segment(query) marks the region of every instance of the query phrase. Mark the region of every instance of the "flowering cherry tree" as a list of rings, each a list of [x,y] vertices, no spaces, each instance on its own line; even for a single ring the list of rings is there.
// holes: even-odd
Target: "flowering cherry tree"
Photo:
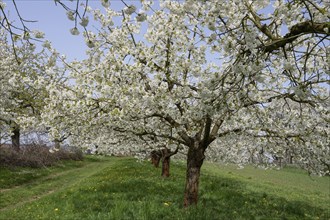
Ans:
[[[261,156],[261,150],[280,156],[289,148],[304,167],[321,174],[329,173],[329,146],[327,142],[329,117],[329,51],[330,7],[328,3],[320,1],[279,1],[219,0],[201,1],[189,0],[181,2],[168,0],[155,3],[143,0],[140,4],[129,5],[124,2],[125,6],[121,11],[113,10],[109,1],[102,0],[103,10],[86,7],[83,17],[66,8],[69,20],[80,20],[81,26],[85,28],[89,21],[85,13],[91,13],[100,26],[96,33],[85,30],[89,58],[83,61],[67,64],[73,83],[60,86],[50,82],[47,87],[49,94],[42,115],[43,123],[49,128],[54,139],[68,133],[73,143],[94,143],[107,152],[122,152],[152,149],[170,143],[187,151],[187,164],[184,207],[197,204],[200,170],[209,148],[217,156],[223,154],[229,159],[239,158],[238,162],[246,163],[246,152],[255,152],[250,148],[256,147]],[[80,34],[76,26],[71,30],[71,34]]]
[[[45,100],[50,95],[47,86],[56,83],[60,83],[63,72],[56,66],[57,52],[51,48],[49,42],[44,42],[44,47],[41,51],[37,51],[35,45],[25,41],[16,40],[15,53],[10,42],[7,38],[7,33],[0,29],[0,79],[1,83],[0,92],[1,96],[0,101],[0,117],[1,133],[8,134],[7,136],[11,136],[11,141],[14,148],[19,151],[21,129],[33,129],[31,130],[42,129],[41,114],[44,109]]]
[[[89,58],[83,62],[72,64],[71,77],[76,81],[72,89],[77,100],[67,107],[75,111],[79,111],[81,134],[93,134],[95,139],[102,140],[100,147],[106,146],[106,138],[121,144],[122,148],[132,149],[134,144],[138,147],[170,142],[178,144],[187,150],[187,167],[184,200],[184,206],[197,205],[200,170],[205,158],[205,152],[214,141],[224,151],[232,152],[227,156],[240,155],[239,151],[252,143],[264,144],[269,152],[279,154],[285,149],[291,148],[308,167],[310,159],[316,164],[329,165],[326,125],[329,121],[327,102],[329,98],[327,84],[329,80],[329,5],[323,2],[311,1],[215,1],[160,1],[160,5],[154,5],[149,1],[141,1],[141,5],[128,5],[121,11],[112,10],[110,4],[105,4],[106,9],[104,14],[99,10],[92,10],[95,20],[99,21],[101,27],[96,33],[88,32],[88,42],[94,42],[89,51]],[[329,171],[314,169],[320,173]],[[240,140],[233,144],[233,138]]]

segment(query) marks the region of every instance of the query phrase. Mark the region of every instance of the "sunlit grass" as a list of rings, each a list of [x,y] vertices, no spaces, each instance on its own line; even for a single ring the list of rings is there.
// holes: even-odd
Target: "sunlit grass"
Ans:
[[[22,185],[11,190],[1,191],[1,198],[10,197],[2,206],[0,213],[0,219],[329,219],[329,177],[311,177],[297,170],[268,170],[264,171],[250,167],[240,170],[232,166],[222,166],[206,163],[203,167],[201,179],[199,205],[189,209],[183,209],[183,189],[185,181],[185,162],[172,162],[171,178],[165,179],[160,176],[160,169],[156,169],[148,162],[138,163],[135,159],[110,157],[97,161],[85,161],[77,167],[71,165],[67,168],[46,174],[34,181],[30,180]],[[23,202],[20,198],[21,194],[25,195]]]

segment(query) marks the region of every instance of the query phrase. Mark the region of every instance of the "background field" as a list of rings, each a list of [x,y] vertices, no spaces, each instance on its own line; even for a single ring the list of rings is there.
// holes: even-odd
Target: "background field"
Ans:
[[[172,161],[171,168],[171,178],[165,179],[160,177],[161,170],[151,166],[150,162],[137,162],[132,158],[100,157],[89,157],[82,161],[68,161],[54,167],[41,169],[23,168],[10,169],[2,167],[0,171],[0,219],[124,219],[329,219],[330,189],[330,177],[310,177],[305,172],[295,168],[287,168],[281,171],[273,170],[262,170],[251,167],[242,169],[232,166],[221,166],[217,164],[205,163],[203,166],[200,187],[199,206],[188,209],[183,209],[183,189],[185,181],[185,162]]]

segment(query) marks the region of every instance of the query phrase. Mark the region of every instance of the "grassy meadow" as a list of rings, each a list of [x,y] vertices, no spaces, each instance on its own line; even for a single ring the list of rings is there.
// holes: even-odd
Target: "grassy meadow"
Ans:
[[[187,209],[183,208],[183,189],[185,181],[185,162],[171,161],[171,177],[166,179],[160,177],[161,168],[155,168],[148,162],[137,162],[132,158],[102,157],[88,157],[83,161],[67,161],[53,167],[37,169],[27,168],[0,168],[0,220],[21,219],[59,219],[63,220],[76,219],[153,219],[203,219],[207,220],[218,219],[329,219],[330,177],[310,177],[303,171],[293,168],[289,168],[281,170],[262,170],[251,167],[239,169],[233,166],[222,166],[218,164],[206,163],[203,166],[200,185],[200,194],[198,206]]]

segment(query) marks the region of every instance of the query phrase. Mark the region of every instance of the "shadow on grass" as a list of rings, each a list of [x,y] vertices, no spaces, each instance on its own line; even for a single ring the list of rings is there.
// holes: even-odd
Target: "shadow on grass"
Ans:
[[[325,210],[314,206],[308,202],[298,201],[289,201],[281,197],[268,194],[267,192],[259,193],[252,192],[246,189],[246,183],[245,183],[228,178],[221,178],[204,175],[202,178],[204,184],[200,191],[201,196],[199,202],[195,215],[199,215],[200,210],[208,209],[209,212],[216,214],[216,219],[294,219],[329,219],[329,210]]]

